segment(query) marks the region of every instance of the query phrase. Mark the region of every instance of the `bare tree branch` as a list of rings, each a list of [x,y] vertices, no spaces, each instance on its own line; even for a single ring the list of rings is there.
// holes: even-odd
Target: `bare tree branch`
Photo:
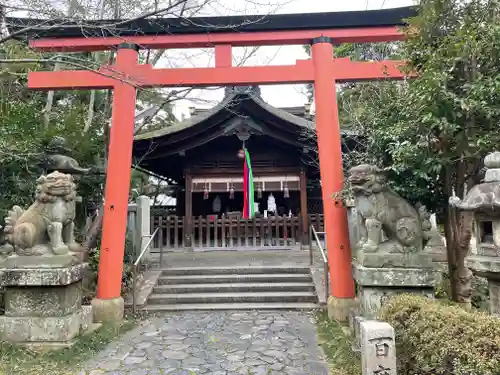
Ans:
[[[29,32],[36,31],[46,31],[56,29],[64,26],[65,29],[72,29],[93,28],[101,30],[112,30],[117,28],[117,27],[132,23],[135,21],[146,18],[166,14],[188,0],[178,0],[166,7],[152,11],[143,13],[140,15],[129,19],[113,22],[100,24],[96,23],[87,22],[83,20],[78,20],[74,18],[67,18],[59,20],[47,19],[35,25],[26,27],[11,33],[1,38],[0,39],[0,44]]]

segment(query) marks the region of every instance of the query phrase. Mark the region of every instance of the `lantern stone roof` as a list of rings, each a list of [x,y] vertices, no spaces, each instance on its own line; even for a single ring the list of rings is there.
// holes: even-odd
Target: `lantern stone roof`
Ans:
[[[450,204],[464,211],[479,211],[491,213],[495,212],[500,216],[500,152],[495,152],[485,156],[484,164],[487,169],[485,175],[484,182],[476,185],[470,189],[466,196],[462,201],[457,197],[450,197]]]

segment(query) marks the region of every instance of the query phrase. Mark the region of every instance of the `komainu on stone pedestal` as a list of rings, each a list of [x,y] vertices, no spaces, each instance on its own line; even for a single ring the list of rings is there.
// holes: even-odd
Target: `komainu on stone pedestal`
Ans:
[[[432,236],[432,226],[429,220],[430,216],[424,206],[415,207],[387,187],[385,175],[375,166],[364,164],[352,168],[349,180],[353,191],[358,219],[358,228],[362,238],[355,248],[355,255],[353,263],[353,274],[358,286],[358,297],[360,304],[361,315],[365,318],[374,319],[385,300],[395,294],[404,293],[424,294],[432,298],[434,285],[440,281],[440,272],[435,269],[431,254],[424,252],[424,246]]]
[[[355,199],[355,205],[358,216],[358,228],[361,239],[355,247],[358,262],[368,267],[381,267],[385,266],[410,267],[426,264],[430,265],[431,258],[423,253],[425,243],[430,237],[431,226],[428,213],[424,205],[417,209],[386,186],[386,177],[376,166],[364,164],[351,168],[349,180]]]
[[[54,348],[65,347],[72,344],[75,337],[90,327],[92,314],[89,307],[82,307],[82,280],[86,274],[89,265],[81,262],[76,256],[75,252],[80,246],[75,242],[74,229],[76,188],[72,175],[55,171],[38,179],[35,202],[26,210],[16,206],[9,213],[4,230],[4,243],[0,251],[3,259],[0,263],[0,287],[5,288],[5,314],[0,317],[0,340],[24,345],[34,348]]]
[[[41,256],[53,255],[58,256],[70,256],[72,251],[77,251],[81,247],[75,242],[74,232],[76,186],[71,175],[60,173],[56,171],[46,176],[41,176],[37,181],[37,188],[34,202],[26,211],[15,205],[5,220],[6,224],[4,230],[6,242],[3,246],[3,253],[9,252],[20,257]]]

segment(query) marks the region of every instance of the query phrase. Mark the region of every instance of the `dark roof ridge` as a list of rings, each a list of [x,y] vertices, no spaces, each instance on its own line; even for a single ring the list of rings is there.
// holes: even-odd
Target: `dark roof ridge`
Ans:
[[[274,107],[263,100],[259,94],[254,92],[248,92],[244,93],[236,91],[229,91],[222,101],[212,108],[197,114],[191,117],[173,125],[164,127],[160,129],[138,135],[134,139],[137,141],[161,137],[167,135],[176,133],[188,128],[190,128],[206,120],[230,106],[233,102],[247,100],[252,100],[263,109],[271,114],[299,127],[306,128],[314,128],[314,122],[313,122],[292,114],[279,108]]]
[[[229,16],[213,17],[194,17],[190,18],[178,17],[125,19],[121,20],[86,20],[54,19],[41,19],[6,17],[5,21],[9,32],[16,33],[26,29],[21,37],[34,38],[116,37],[151,35],[181,35],[207,33],[228,33],[328,29],[398,26],[405,25],[405,19],[415,16],[417,8],[412,6],[362,11],[286,14]]]

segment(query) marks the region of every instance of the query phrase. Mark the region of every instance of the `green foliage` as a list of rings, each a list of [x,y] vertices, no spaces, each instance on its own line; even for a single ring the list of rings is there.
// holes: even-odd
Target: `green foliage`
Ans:
[[[361,371],[359,358],[356,357],[352,350],[353,339],[338,322],[330,319],[325,312],[320,312],[316,317],[320,343],[327,357],[332,369],[332,375],[359,375]]]
[[[419,16],[411,20],[404,52],[412,70],[418,74],[417,78],[410,81],[406,87],[403,95],[393,109],[398,111],[398,121],[387,121],[386,128],[379,128],[377,133],[388,147],[392,168],[395,172],[407,174],[419,186],[427,185],[439,200],[441,205],[446,205],[445,199],[450,195],[453,187],[460,197],[465,182],[473,183],[479,181],[482,158],[487,152],[494,150],[500,138],[496,128],[500,120],[500,28],[496,15],[500,9],[498,1],[473,1],[465,3],[451,0],[427,0],[422,2]]]
[[[84,302],[89,303],[92,298],[94,298],[96,290],[98,278],[98,270],[100,254],[100,248],[90,250],[88,259],[89,267],[89,271],[84,284]],[[133,264],[136,258],[135,251],[133,244],[129,237],[127,236],[125,246],[124,259],[122,277],[122,286],[121,295],[125,295],[131,291],[133,280]]]
[[[479,277],[473,277],[472,282],[472,305],[476,308],[483,311],[489,311],[489,304],[490,304],[488,283],[487,279]]]
[[[89,92],[57,92],[54,99],[54,105],[50,114],[50,126],[45,129],[44,122],[43,109],[45,105],[47,94],[26,89],[26,73],[30,70],[41,68],[41,64],[3,64],[1,68],[0,87],[0,218],[5,217],[7,211],[15,204],[25,208],[33,202],[36,180],[42,173],[41,163],[50,138],[56,135],[62,135],[66,140],[72,156],[84,167],[95,165],[104,155],[104,144],[101,126],[94,126],[84,133],[83,124],[87,116]],[[78,182],[78,192],[84,199],[84,203],[78,206],[78,218],[84,219],[86,215],[85,208],[101,203],[103,176],[87,176]],[[18,43],[5,43],[0,46],[0,56],[10,58],[34,58],[38,57]],[[96,115],[94,119],[96,123],[104,123],[103,110],[104,93],[98,93],[95,108]]]
[[[467,303],[470,295],[470,273],[463,263],[468,250],[467,233],[470,229],[470,223],[456,210],[449,207],[448,198],[454,194],[463,199],[466,186],[470,188],[481,181],[484,155],[498,148],[500,134],[497,130],[500,119],[500,24],[498,17],[500,10],[500,0],[475,0],[464,2],[456,0],[421,0],[419,16],[410,20],[406,31],[407,40],[403,48],[403,57],[409,62],[408,66],[417,76],[402,87],[401,95],[390,103],[379,102],[381,121],[373,123],[371,138],[382,145],[388,156],[381,164],[389,170],[392,176],[404,177],[403,181],[395,179],[402,195],[413,201],[419,200],[444,218],[446,228],[445,232],[450,264],[451,295],[454,300]]]
[[[338,93],[341,125],[352,132],[360,145],[344,155],[344,164],[347,171],[353,164],[364,163],[374,164],[386,170],[390,187],[412,203],[421,202],[444,223],[450,271],[451,298],[466,304],[470,300],[471,274],[463,262],[468,250],[470,221],[448,205],[448,199],[454,194],[463,199],[466,186],[470,188],[481,181],[483,174],[483,159],[486,154],[498,149],[500,134],[497,130],[500,118],[500,0],[420,0],[418,16],[408,20],[409,26],[405,29],[406,41],[400,45],[375,44],[362,46],[348,45],[337,48],[337,56],[349,56],[355,59],[401,58],[408,62],[407,71],[414,73],[415,77],[404,82],[374,82],[342,86]]]
[[[388,322],[394,327],[396,334],[396,347],[398,362],[398,374],[405,375],[496,375],[500,373],[500,325],[497,318],[480,312],[472,311],[467,311],[458,306],[446,304],[423,297],[419,297],[412,295],[400,295],[389,300],[382,310],[380,315],[381,319]]]
[[[483,311],[489,311],[489,292],[488,283],[486,279],[477,276],[473,276],[471,283],[471,305],[476,309]],[[444,272],[442,279],[435,289],[435,297],[442,300],[447,300],[451,299],[451,284],[448,272]]]
[[[44,155],[45,147],[51,137],[59,135],[67,139],[67,147],[71,149],[70,156],[74,158],[84,167],[101,166],[105,160],[106,138],[108,130],[110,96],[108,91],[95,91],[92,122],[88,130],[84,125],[88,119],[91,91],[56,91],[50,114],[49,125],[45,126],[43,109],[47,102],[47,93],[27,89],[26,73],[35,70],[50,70],[54,67],[44,63],[11,63],[0,63],[0,219],[15,205],[26,207],[32,202],[35,190],[35,181],[42,172],[40,164]],[[161,90],[141,90],[139,95],[142,108],[146,108],[153,104],[161,104],[161,111],[143,125],[142,131],[148,131],[170,125],[175,119],[172,113],[171,101],[176,98],[164,94]],[[77,218],[81,219],[78,227],[82,227],[89,207],[96,207],[102,203],[104,176],[86,176],[78,182],[78,191],[84,200],[83,204],[77,206]],[[48,57],[29,50],[21,43],[12,41],[0,45],[0,59],[31,59],[35,60]],[[134,171],[131,179],[132,187],[141,191],[143,186],[147,184],[149,178],[143,173]],[[71,55],[90,66],[95,63],[92,56],[88,54]],[[102,55],[100,59],[102,63],[106,56]]]
[[[359,162],[374,163],[387,170],[390,183],[397,192],[413,202],[420,201],[433,211],[443,211],[453,186],[458,196],[463,191],[464,182],[474,183],[480,179],[482,157],[497,147],[500,135],[495,129],[500,121],[500,23],[498,19],[500,8],[498,0],[461,2],[456,0],[422,0],[418,17],[409,20],[410,26],[406,29],[407,41],[401,44],[385,43],[359,44],[346,44],[335,48],[336,57],[349,57],[354,60],[405,59],[417,77],[406,82],[391,82],[383,81],[342,85],[338,87],[339,107],[342,126],[348,128],[358,135],[361,147],[345,156],[348,160],[346,167]]]

